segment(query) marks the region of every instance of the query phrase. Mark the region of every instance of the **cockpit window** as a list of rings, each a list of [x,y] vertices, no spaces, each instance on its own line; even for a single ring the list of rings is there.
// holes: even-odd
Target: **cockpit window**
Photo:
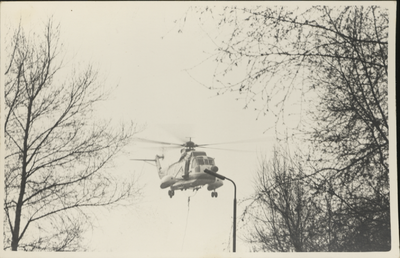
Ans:
[[[214,162],[215,161],[211,158],[208,158],[209,164],[211,165],[215,165]]]
[[[198,158],[196,159],[198,164],[199,165],[204,165],[204,163],[203,158]]]
[[[208,159],[204,159],[205,164],[208,165],[209,165],[209,163]]]
[[[202,156],[206,156],[206,153],[201,151],[196,151],[192,152],[192,155],[195,157]]]

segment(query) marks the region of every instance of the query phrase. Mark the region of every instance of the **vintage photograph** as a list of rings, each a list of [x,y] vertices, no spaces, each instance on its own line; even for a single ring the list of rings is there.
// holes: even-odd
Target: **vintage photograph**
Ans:
[[[354,256],[359,257],[399,257],[395,67],[396,1],[323,2],[210,2],[206,1],[114,2],[1,2],[1,156],[3,212],[1,257],[16,257],[20,254],[40,256],[63,252],[75,253],[77,257],[119,255],[126,257],[264,257],[303,253],[318,257]]]

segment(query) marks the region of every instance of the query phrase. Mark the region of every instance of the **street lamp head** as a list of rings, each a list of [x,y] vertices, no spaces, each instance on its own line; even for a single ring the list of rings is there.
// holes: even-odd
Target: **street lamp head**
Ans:
[[[227,178],[224,176],[219,174],[208,169],[205,169],[204,172],[208,174],[218,178],[222,180],[224,180]]]

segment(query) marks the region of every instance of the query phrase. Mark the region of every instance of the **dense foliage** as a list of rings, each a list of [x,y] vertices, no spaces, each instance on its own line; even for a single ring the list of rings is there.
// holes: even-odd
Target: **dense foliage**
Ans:
[[[211,19],[216,22],[218,48],[215,60],[218,64],[211,88],[221,93],[236,92],[245,97],[246,107],[253,105],[260,114],[274,114],[277,135],[284,128],[288,139],[308,147],[301,150],[303,154],[294,167],[278,162],[291,159],[289,154],[276,151],[273,159],[260,169],[253,203],[246,211],[253,221],[254,230],[249,241],[255,244],[255,250],[290,251],[383,251],[391,249],[390,220],[389,180],[388,71],[388,52],[389,10],[375,5],[356,6],[268,7],[263,6],[245,7],[205,8],[198,10],[203,21]],[[300,117],[291,128],[283,127],[291,121],[293,115]],[[304,202],[314,207],[296,210]]]

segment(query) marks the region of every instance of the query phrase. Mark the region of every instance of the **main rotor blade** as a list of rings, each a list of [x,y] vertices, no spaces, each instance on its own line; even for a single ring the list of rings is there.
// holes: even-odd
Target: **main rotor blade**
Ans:
[[[161,127],[172,136],[174,141],[176,140],[179,142],[185,143],[185,142],[189,141],[189,136],[191,136],[193,131],[194,125],[190,123],[174,123],[172,124],[160,124]]]
[[[183,146],[182,144],[174,143],[164,142],[152,140],[141,138],[135,138],[138,140],[144,142],[156,144],[170,145],[173,146]]]
[[[198,147],[214,145],[218,145],[231,144],[246,143],[249,142],[266,141],[266,140],[272,138],[270,137],[265,137],[261,138],[258,138],[254,139],[244,140],[228,142],[215,143],[205,144],[200,144],[196,146]]]
[[[140,161],[153,161],[153,162],[157,160],[154,159],[131,159],[129,160]]]
[[[152,146],[140,147],[140,148],[148,150],[164,150],[164,149],[169,150],[178,149],[183,147],[181,145],[177,146],[179,145],[174,146],[176,145],[166,146],[162,145],[160,146]]]
[[[199,146],[198,148],[210,149],[221,150],[226,151],[241,152],[255,152],[257,151],[243,150],[233,149],[221,148],[209,147],[205,147]]]

